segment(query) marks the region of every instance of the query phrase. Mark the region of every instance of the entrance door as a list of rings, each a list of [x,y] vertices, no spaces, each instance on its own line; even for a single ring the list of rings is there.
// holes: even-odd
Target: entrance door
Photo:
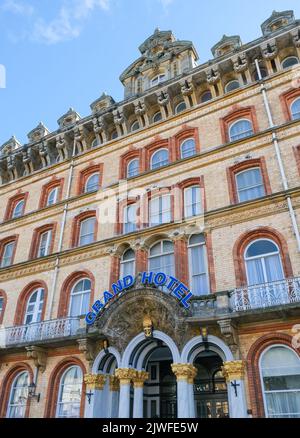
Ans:
[[[223,363],[221,358],[216,354],[212,352],[204,352],[199,354],[194,363],[198,370],[194,386],[194,393],[196,408],[196,418],[229,418],[229,411],[227,391],[227,385],[221,371],[221,367]]]

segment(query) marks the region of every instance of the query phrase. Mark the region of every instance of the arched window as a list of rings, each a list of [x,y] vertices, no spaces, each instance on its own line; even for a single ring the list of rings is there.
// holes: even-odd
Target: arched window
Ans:
[[[88,278],[82,279],[77,282],[73,287],[71,291],[70,302],[69,312],[69,316],[76,317],[74,316],[79,316],[83,315],[87,313],[89,309],[91,290],[91,282]]]
[[[124,219],[123,226],[124,234],[136,231],[137,228],[136,225],[137,216],[136,215],[137,211],[136,204],[131,204],[124,207],[124,212],[123,219]]]
[[[201,95],[200,100],[201,103],[204,103],[211,100],[212,99],[212,95],[211,91],[208,90],[206,91]]]
[[[127,275],[135,276],[135,252],[131,249],[127,249],[123,254],[121,260],[121,277],[123,277]]]
[[[185,218],[196,216],[200,214],[201,214],[202,209],[201,194],[201,190],[199,186],[191,186],[184,189],[184,214]]]
[[[156,169],[164,166],[168,164],[169,162],[169,154],[167,149],[160,149],[153,153],[153,154],[151,158],[151,169]]]
[[[13,218],[18,218],[22,216],[23,215],[25,202],[24,200],[19,200],[21,201],[17,202],[13,210],[12,217]]]
[[[183,141],[180,146],[181,157],[182,159],[190,157],[196,154],[196,147],[195,140],[192,138],[190,138]]]
[[[58,418],[80,418],[80,409],[82,394],[82,389],[83,377],[81,368],[78,366],[72,366],[66,370],[62,376],[60,381],[59,388],[57,407],[56,416]]]
[[[151,87],[153,87],[159,84],[160,83],[164,82],[166,78],[165,74],[160,74],[156,76],[151,80]]]
[[[175,274],[174,245],[173,242],[167,240],[163,240],[155,244],[150,248],[149,259],[149,270],[155,272],[162,272],[173,277]]]
[[[210,293],[209,286],[209,282],[208,269],[206,248],[205,239],[203,235],[199,234],[195,234],[190,237],[188,246],[189,252],[190,281],[190,285],[192,292],[196,295],[206,295]]]
[[[185,109],[186,111],[186,105],[184,101],[180,102],[176,107],[175,110],[175,114],[178,114],[184,111]]]
[[[162,120],[162,115],[160,111],[159,111],[155,113],[153,117],[153,123],[154,123],[158,122]]]
[[[139,158],[138,160],[137,158],[130,161],[127,166],[127,178],[134,177],[132,176],[137,176],[139,173]]]
[[[295,120],[300,119],[300,98],[295,99],[291,105],[291,109],[292,119]]]
[[[96,219],[95,217],[91,217],[89,218],[81,221],[80,224],[79,243],[78,241],[79,246],[81,246],[89,244],[94,242],[95,234],[95,229]]]
[[[139,123],[140,122],[136,121],[132,123],[131,128],[131,132],[138,130],[140,127]]]
[[[261,76],[262,78],[266,78],[268,75],[268,74],[267,70],[263,67],[261,67],[260,70]],[[254,80],[257,81],[259,80],[259,76],[257,71],[255,68],[254,76]]]
[[[299,64],[299,61],[297,57],[295,56],[291,56],[286,58],[282,61],[282,68],[285,69],[289,68],[295,65]]]
[[[98,140],[96,137],[92,142],[91,147],[94,148],[98,146]]]
[[[251,121],[250,121],[246,119],[242,119],[235,122],[229,127],[229,137],[230,141],[234,141],[245,138],[253,134],[253,127]]]
[[[300,418],[300,360],[296,353],[291,349],[282,345],[278,345],[268,348],[262,355],[260,361],[260,367],[261,381],[263,390],[265,411],[266,417],[273,418]]]
[[[89,193],[95,191],[97,191],[99,188],[99,173],[94,173],[88,177],[85,186],[85,193]]]
[[[112,132],[111,137],[112,140],[117,138],[118,136],[117,130],[116,130]]]
[[[21,371],[15,378],[12,384],[9,399],[6,418],[25,418],[26,413],[26,409],[28,397],[29,375],[27,371]]]
[[[49,229],[40,235],[39,240],[39,245],[37,253],[37,257],[43,257],[49,255],[50,251],[51,242],[52,238],[52,229]]]
[[[57,202],[58,196],[59,187],[54,187],[49,193],[47,198],[46,205],[46,206],[50,206],[55,204]]]
[[[24,325],[36,323],[41,321],[44,304],[44,290],[43,288],[39,288],[35,290],[34,290],[28,299],[25,313],[24,318]]]
[[[2,256],[0,262],[0,266],[1,268],[9,266],[12,264],[15,247],[16,243],[15,240],[10,242],[9,242],[4,245]]]
[[[247,276],[248,286],[273,282],[284,279],[284,273],[278,246],[273,241],[266,239],[258,239],[247,246],[245,253],[245,259]]]
[[[150,226],[153,226],[171,222],[172,215],[171,208],[171,196],[168,194],[160,196],[157,196],[150,200],[149,207],[149,218]]]
[[[225,87],[225,92],[227,93],[237,89],[240,88],[240,84],[239,81],[235,80],[231,80],[233,81],[228,82]]]
[[[260,197],[265,196],[265,189],[263,180],[260,168],[251,168],[253,169],[248,169],[236,174],[236,183],[239,202],[247,201],[253,199],[259,198]]]

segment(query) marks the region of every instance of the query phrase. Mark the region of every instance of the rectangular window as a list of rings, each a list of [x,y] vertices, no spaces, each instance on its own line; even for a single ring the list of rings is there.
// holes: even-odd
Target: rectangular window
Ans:
[[[197,245],[189,247],[190,255],[191,279],[191,288],[192,292],[196,295],[207,295],[210,293],[209,288],[208,274],[207,263],[206,248],[204,244],[202,245]]]
[[[95,218],[90,218],[81,222],[80,228],[79,245],[80,246],[81,246],[95,242],[94,241],[95,219]]]
[[[134,204],[127,206],[124,209],[124,222],[123,226],[124,232],[125,234],[136,231],[137,228],[136,223],[136,205]]]
[[[202,209],[201,202],[201,190],[199,186],[194,186],[186,189],[185,188],[184,195],[184,212],[185,218],[196,216],[200,214]]]
[[[165,223],[167,223],[171,222],[171,196],[169,195],[165,195],[163,196],[157,197],[151,200],[150,203],[150,225],[153,226]]]
[[[41,234],[40,239],[39,248],[37,256],[39,257],[43,257],[49,255],[50,250],[50,246],[52,235],[52,231],[50,230],[47,231]]]
[[[6,267],[11,265],[14,249],[15,242],[13,242],[6,244],[4,247],[3,256],[1,262],[1,267]]]

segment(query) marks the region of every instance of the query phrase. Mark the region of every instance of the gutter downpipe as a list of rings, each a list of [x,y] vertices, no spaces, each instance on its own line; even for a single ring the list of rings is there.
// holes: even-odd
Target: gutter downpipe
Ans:
[[[68,207],[69,206],[68,201],[70,197],[71,189],[71,185],[73,177],[74,166],[75,164],[74,159],[76,148],[76,141],[74,137],[72,156],[69,169],[69,173],[67,191],[65,198],[65,201],[62,221],[61,224],[60,236],[59,241],[57,257],[56,258],[54,271],[53,276],[52,285],[49,300],[49,305],[47,315],[47,320],[51,320],[53,308],[55,292],[56,288],[58,275],[59,271],[59,264],[60,254],[62,250],[64,233],[65,229]]]
[[[283,187],[285,191],[289,190],[289,187],[282,159],[275,125],[273,119],[269,102],[263,78],[262,77],[260,67],[257,59],[255,59],[255,64],[259,80],[261,83],[261,91],[263,98],[265,108],[268,116],[269,126],[272,130],[272,138],[278,163],[282,181]],[[298,226],[295,212],[292,203],[291,197],[288,195],[286,198],[287,200],[289,212],[294,232],[297,242],[298,248],[299,253],[300,251],[300,235]]]

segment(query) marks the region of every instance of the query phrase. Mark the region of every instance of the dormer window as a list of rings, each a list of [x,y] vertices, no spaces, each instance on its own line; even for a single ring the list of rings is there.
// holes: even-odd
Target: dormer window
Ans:
[[[286,58],[285,58],[282,63],[282,68],[285,69],[289,68],[295,65],[299,64],[299,61],[297,57],[295,56],[291,56]]]
[[[240,84],[239,81],[235,80],[228,82],[225,87],[225,92],[228,93],[237,89],[240,88]]]
[[[153,87],[165,81],[166,79],[166,78],[165,74],[160,74],[156,76],[151,80],[151,87]]]

